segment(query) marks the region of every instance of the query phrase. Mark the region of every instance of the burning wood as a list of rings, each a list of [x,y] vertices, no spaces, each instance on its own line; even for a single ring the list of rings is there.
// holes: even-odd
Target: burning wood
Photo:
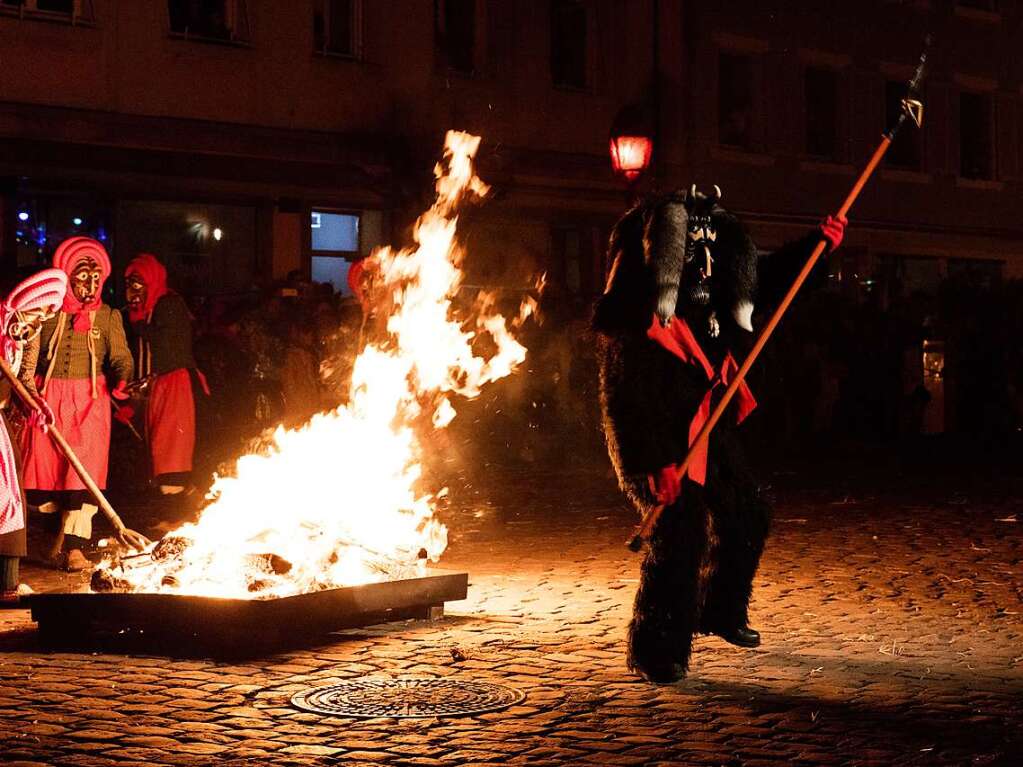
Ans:
[[[385,336],[369,343],[354,362],[350,402],[291,431],[279,426],[267,450],[239,458],[234,477],[217,477],[201,519],[175,531],[137,557],[109,557],[94,576],[94,590],[122,590],[265,599],[358,584],[420,576],[447,546],[447,530],[433,517],[435,497],[422,487],[418,430],[444,428],[455,415],[452,396],[476,397],[484,384],[510,374],[525,358],[526,349],[513,338],[492,297],[482,296],[470,316],[458,316],[452,302],[461,285],[463,252],[457,241],[457,207],[467,200],[484,196],[488,189],[472,170],[480,138],[449,131],[443,161],[436,167],[436,202],[416,222],[414,247],[400,250],[384,248],[371,255],[375,290],[387,307]],[[536,300],[529,296],[510,324],[516,329],[532,311]]]

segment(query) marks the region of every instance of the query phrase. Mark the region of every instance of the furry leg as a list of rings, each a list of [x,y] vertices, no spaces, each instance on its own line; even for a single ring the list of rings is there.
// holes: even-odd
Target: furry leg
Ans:
[[[698,628],[708,549],[707,509],[697,493],[684,491],[682,500],[664,511],[651,540],[651,546],[642,565],[640,585],[636,595],[633,617],[629,629],[629,667],[654,683],[670,683],[682,677],[688,669],[693,635]]]
[[[757,490],[744,494],[740,507],[727,516],[715,509],[711,512],[719,536],[716,560],[716,569],[710,580],[701,623],[702,630],[715,633],[746,627],[748,623],[748,607],[754,579],[768,534],[771,507]]]

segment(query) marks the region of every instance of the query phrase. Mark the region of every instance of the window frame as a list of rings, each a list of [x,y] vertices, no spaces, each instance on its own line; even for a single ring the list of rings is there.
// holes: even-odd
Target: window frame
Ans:
[[[565,91],[587,93],[593,91],[595,76],[595,13],[592,5],[584,0],[548,0],[548,73],[552,87]],[[560,1],[574,2],[583,12],[584,16],[583,31],[584,35],[583,48],[583,85],[578,85],[571,83],[556,81],[554,75],[554,53],[555,45],[553,20],[555,3]]]
[[[328,48],[329,35],[325,32],[329,27],[331,0],[322,0],[324,11],[324,26],[325,30],[324,39],[325,43],[323,48],[317,48],[315,44],[315,20],[314,24],[314,38],[313,51],[314,55],[329,58],[351,61],[361,61],[363,57],[363,23],[364,15],[363,0],[351,0],[351,53],[345,53]],[[314,21],[315,19],[315,4],[314,6]]]
[[[471,0],[474,16],[472,69],[467,71],[452,66],[444,42],[447,33],[444,24],[446,4],[449,0],[434,0],[434,23],[433,27],[434,43],[434,52],[436,67],[441,73],[471,79],[479,78],[483,72],[483,64],[486,59],[484,54],[486,41],[484,31],[486,27],[485,4],[482,0]]]
[[[758,71],[761,64],[762,52],[722,45],[715,49],[714,69],[715,73],[715,138],[717,146],[727,151],[752,154],[759,154],[764,152],[763,117],[758,101],[762,100],[762,82]],[[721,127],[723,103],[721,99],[722,85],[722,72],[721,61],[724,56],[747,59],[749,66],[749,123],[747,144],[726,143],[723,139]]]
[[[223,0],[225,8],[225,16],[240,19],[244,26],[245,36],[239,35],[235,31],[240,27],[237,23],[229,27],[230,37],[225,38],[189,33],[186,25],[185,32],[180,32],[173,29],[170,9],[170,0],[165,3],[168,35],[171,39],[180,40],[232,47],[247,48],[252,47],[251,25],[246,0]]]
[[[957,123],[955,132],[956,138],[957,164],[955,171],[957,178],[967,182],[995,182],[999,181],[997,144],[998,132],[996,121],[996,103],[995,94],[990,91],[964,87],[959,87],[956,98],[956,113]],[[987,158],[988,166],[988,174],[983,176],[967,175],[963,173],[963,94],[980,98],[986,101],[987,107],[986,111],[988,142]]]
[[[22,0],[16,6],[0,2],[0,16],[17,18],[21,20],[37,21],[76,26],[95,27],[97,22],[93,0],[72,0],[72,11],[68,13],[38,9],[38,0]]]
[[[846,161],[843,103],[845,88],[843,69],[812,61],[808,61],[803,64],[802,71],[803,133],[802,150],[805,157],[810,160],[826,163],[840,164]],[[835,89],[834,106],[833,145],[830,153],[824,154],[811,151],[810,142],[810,102],[808,98],[808,78],[811,71],[825,72],[833,76]]]

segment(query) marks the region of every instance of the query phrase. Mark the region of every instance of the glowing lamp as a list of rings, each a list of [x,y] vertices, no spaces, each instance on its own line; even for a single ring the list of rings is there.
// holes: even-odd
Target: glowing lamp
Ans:
[[[631,104],[619,110],[611,124],[609,145],[613,170],[632,184],[650,167],[654,146],[654,121],[648,108],[642,104]]]
[[[83,218],[75,216],[72,220],[73,225],[77,227],[77,226],[81,226],[83,222]]]
[[[29,218],[29,213],[26,211],[20,211],[17,215],[19,220],[23,222],[27,221]]]
[[[653,146],[652,140],[646,136],[621,135],[610,137],[610,150],[612,165],[615,172],[621,174],[629,181],[633,181],[641,175],[649,166],[652,154]]]
[[[212,233],[215,240],[219,242],[223,236],[223,230],[218,227],[214,228]]]

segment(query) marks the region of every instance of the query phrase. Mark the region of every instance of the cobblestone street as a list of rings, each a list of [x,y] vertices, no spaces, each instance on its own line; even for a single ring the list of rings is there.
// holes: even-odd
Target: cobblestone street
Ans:
[[[1020,497],[981,486],[953,494],[930,487],[879,489],[871,495],[810,488],[778,492],[777,516],[754,596],[751,623],[764,634],[761,648],[743,651],[710,636],[698,639],[689,678],[673,686],[655,687],[630,674],[624,664],[624,638],[640,561],[622,545],[635,519],[602,471],[549,475],[517,474],[491,486],[451,488],[460,506],[446,513],[453,540],[440,566],[470,572],[469,600],[448,604],[446,617],[435,622],[411,621],[342,632],[279,654],[236,662],[44,652],[27,611],[0,612],[0,761],[29,765],[343,764],[348,765],[650,764],[765,765],[769,764],[982,765],[1023,764],[1023,595]],[[509,685],[527,693],[523,703],[503,711],[464,718],[352,720],[300,712],[287,703],[301,689],[364,676],[472,679]],[[38,588],[52,585],[54,576],[29,568],[26,578]]]

